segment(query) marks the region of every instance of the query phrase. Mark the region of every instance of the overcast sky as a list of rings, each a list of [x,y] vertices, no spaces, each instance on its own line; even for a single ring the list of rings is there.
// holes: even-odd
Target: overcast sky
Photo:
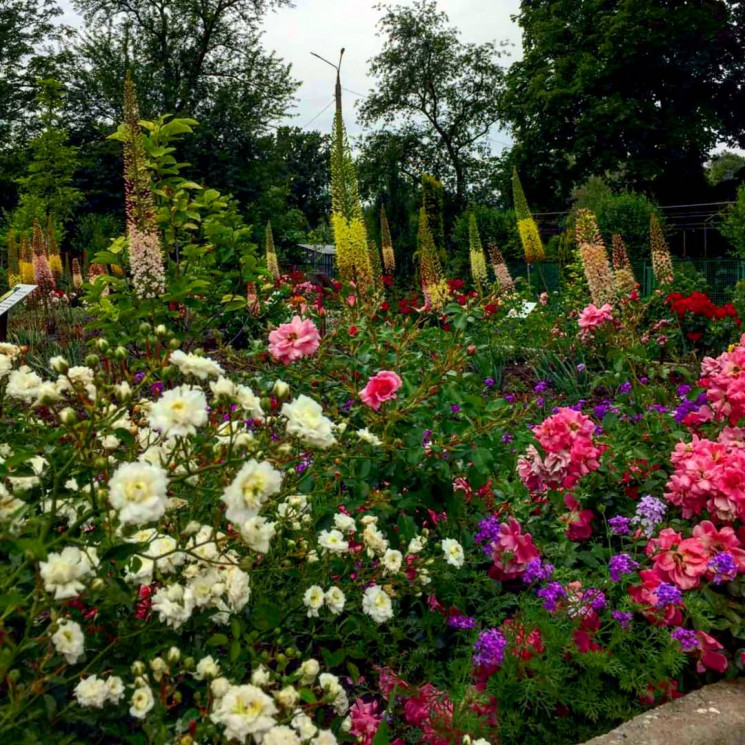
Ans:
[[[302,84],[297,93],[296,107],[291,122],[296,125],[330,132],[334,107],[323,110],[333,98],[334,71],[309,53],[316,52],[334,61],[341,47],[346,48],[342,70],[344,87],[364,95],[371,85],[366,73],[368,60],[381,49],[381,40],[376,34],[380,11],[375,10],[373,0],[294,0],[294,6],[270,13],[265,22],[265,48],[274,50],[282,58],[292,64],[293,74]],[[467,42],[510,41],[516,45],[511,50],[513,56],[520,54],[520,30],[509,16],[517,12],[520,0],[439,0],[439,7],[449,15],[451,23],[461,30],[461,39]],[[345,91],[344,110],[348,131],[353,135],[359,132],[352,106],[358,96]],[[70,0],[59,0],[65,14],[63,21],[72,25],[79,25]],[[494,150],[499,151],[510,138],[496,130],[490,135]],[[399,0],[399,4],[406,4],[408,0]]]

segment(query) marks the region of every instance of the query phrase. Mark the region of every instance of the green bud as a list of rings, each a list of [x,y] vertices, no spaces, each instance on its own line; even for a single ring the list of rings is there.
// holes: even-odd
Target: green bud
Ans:
[[[13,669],[7,673],[7,677],[10,682],[15,683],[20,679],[20,671],[17,669]]]
[[[146,322],[142,322],[140,325],[139,330],[141,334],[145,335],[150,333],[152,328],[150,324]]]
[[[105,338],[100,338],[96,340],[96,346],[98,350],[105,353],[110,348],[110,344]]]
[[[116,347],[114,351],[114,355],[115,359],[120,360],[125,360],[128,355],[127,349],[122,345]]]
[[[94,354],[90,354],[85,357],[84,361],[86,366],[93,368],[97,368],[100,362],[100,360],[98,356]]]
[[[181,344],[180,340],[179,340],[175,338],[171,339],[168,345],[171,349],[177,349],[179,348]]]

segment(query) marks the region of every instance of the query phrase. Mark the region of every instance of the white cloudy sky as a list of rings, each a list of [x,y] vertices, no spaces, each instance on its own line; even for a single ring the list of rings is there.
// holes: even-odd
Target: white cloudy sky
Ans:
[[[312,129],[330,130],[333,112],[331,107],[318,116],[333,96],[334,71],[309,53],[316,52],[334,61],[341,47],[346,49],[342,70],[344,87],[362,94],[367,92],[371,84],[366,74],[367,62],[381,48],[381,40],[376,34],[376,25],[380,15],[372,0],[294,0],[294,8],[284,8],[269,15],[265,23],[265,46],[293,65],[293,75],[303,83],[298,91],[293,123],[302,126],[311,121]],[[518,10],[520,0],[439,0],[439,7],[449,15],[452,24],[460,28],[463,41],[476,42],[509,40],[515,44],[511,54],[519,54],[520,30],[510,17]],[[350,134],[356,134],[359,129],[353,119],[352,101],[358,96],[345,92],[345,116]],[[75,26],[79,23],[72,6],[72,0],[60,0],[65,14],[63,21]],[[495,130],[492,136],[494,148],[498,150],[510,138]],[[396,0],[403,5],[408,0]]]

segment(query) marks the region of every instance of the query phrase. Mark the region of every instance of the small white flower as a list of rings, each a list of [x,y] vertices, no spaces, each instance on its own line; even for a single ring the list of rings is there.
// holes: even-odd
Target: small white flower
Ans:
[[[386,574],[395,574],[400,570],[402,563],[403,557],[400,551],[391,549],[387,549],[382,558],[381,563],[384,568]]]
[[[210,685],[210,690],[213,696],[218,699],[225,695],[230,688],[230,684],[226,677],[219,677],[212,681]]]
[[[154,698],[150,686],[140,686],[135,689],[130,700],[130,707],[129,712],[132,717],[139,719],[144,719],[154,706]]]
[[[164,437],[186,436],[194,434],[197,428],[205,425],[208,421],[207,408],[207,401],[203,392],[199,389],[186,385],[181,386],[167,391],[152,405],[148,414],[148,421],[151,428],[160,431]]]
[[[270,547],[270,543],[276,532],[276,523],[267,521],[264,517],[253,517],[245,522],[240,526],[240,530],[242,538],[250,548],[258,553],[267,553]]]
[[[183,625],[190,617],[195,605],[194,597],[191,590],[178,584],[173,584],[157,590],[153,597],[152,609],[159,614],[160,621],[176,629]]]
[[[203,680],[206,678],[215,678],[219,676],[220,672],[219,664],[212,658],[214,657],[208,655],[203,658],[197,663],[196,670],[194,674],[195,679],[199,680]]]
[[[457,568],[459,568],[463,566],[465,558],[463,549],[459,542],[453,539],[446,539],[441,542],[441,546],[447,563]]]
[[[291,685],[287,685],[279,691],[274,692],[275,699],[280,706],[286,709],[293,709],[298,700],[299,694]]]
[[[123,682],[121,678],[117,676],[111,676],[106,680],[107,694],[108,701],[114,704],[118,704],[124,696],[125,692]]]
[[[280,380],[276,380],[272,387],[272,393],[280,400],[284,398],[288,395],[290,390],[290,386],[285,382]]]
[[[306,741],[312,737],[318,731],[316,726],[308,715],[302,712],[298,712],[294,716],[291,722],[291,726],[298,732],[301,740]]]
[[[59,621],[57,630],[51,637],[52,641],[57,652],[63,655],[69,664],[75,664],[84,656],[84,634],[79,624],[69,619],[64,619]]]
[[[76,547],[68,546],[59,553],[54,552],[49,554],[46,561],[40,562],[40,574],[47,592],[53,593],[56,600],[61,600],[76,597],[85,586],[81,580],[87,577],[91,573],[93,561]]]
[[[254,458],[244,464],[224,493],[220,500],[226,505],[226,518],[234,523],[242,523],[258,515],[263,504],[272,496],[280,493],[282,482],[282,474],[278,471],[267,461],[259,462]]]
[[[364,593],[362,606],[363,612],[371,617],[378,624],[382,623],[393,617],[393,610],[391,600],[381,587],[376,585],[366,588]]]
[[[281,413],[287,420],[287,433],[295,436],[313,446],[324,449],[333,445],[336,441],[333,435],[333,425],[330,419],[324,416],[322,406],[307,396],[302,394],[290,403],[283,404]]]
[[[263,736],[262,745],[301,745],[301,739],[292,729],[284,725],[274,727]]]
[[[210,377],[217,377],[223,374],[223,369],[218,363],[208,357],[203,357],[193,354],[185,353],[181,350],[174,350],[170,356],[169,361],[179,369],[181,373],[187,376],[191,375],[201,380],[205,380]]]
[[[320,730],[317,735],[312,741],[311,745],[338,745],[338,741],[334,734],[329,730]]]
[[[304,605],[308,608],[307,615],[309,617],[318,617],[319,611],[323,606],[325,601],[325,595],[323,589],[317,585],[313,585],[305,591],[303,598]]]
[[[344,609],[346,598],[341,589],[335,586],[331,586],[325,593],[325,600],[326,604],[333,615],[339,615]]]
[[[6,389],[6,394],[10,397],[29,403],[33,402],[37,399],[39,390],[42,384],[42,379],[34,372],[25,366],[10,373]]]
[[[299,669],[301,676],[301,683],[308,685],[312,684],[315,679],[318,675],[320,671],[320,665],[317,660],[313,658],[309,658],[302,663]]]
[[[421,552],[426,544],[426,537],[419,535],[411,539],[407,548],[406,554],[417,554]]]
[[[55,356],[49,359],[49,365],[52,370],[58,373],[65,373],[69,367],[69,363],[64,357],[60,356]]]
[[[374,522],[368,522],[363,532],[363,539],[366,546],[368,555],[373,556],[377,554],[384,554],[390,544]]]
[[[349,543],[345,539],[342,532],[335,529],[330,531],[324,530],[319,533],[318,540],[319,546],[323,549],[323,553],[341,554],[347,552],[349,548]]]
[[[74,689],[75,698],[79,705],[91,708],[103,708],[109,697],[109,688],[104,680],[99,678],[95,675],[91,675],[79,682]]]
[[[271,681],[270,671],[263,665],[261,665],[253,671],[251,677],[251,683],[256,686],[263,687],[268,685]]]
[[[226,740],[235,739],[242,743],[246,742],[249,735],[263,735],[277,724],[274,716],[277,712],[277,708],[271,698],[255,685],[241,685],[231,687],[220,700],[216,702],[211,717],[212,722],[224,726]]]
[[[341,513],[337,513],[334,517],[334,524],[337,529],[343,532],[354,532],[356,529],[356,522],[351,516]]]
[[[370,432],[368,428],[357,430],[356,434],[359,439],[374,446],[381,446],[382,442],[377,436]]]
[[[165,514],[168,502],[167,497],[167,474],[161,466],[139,462],[122,464],[114,473],[109,482],[109,502],[118,511],[119,520],[124,524],[139,525],[157,520]]]

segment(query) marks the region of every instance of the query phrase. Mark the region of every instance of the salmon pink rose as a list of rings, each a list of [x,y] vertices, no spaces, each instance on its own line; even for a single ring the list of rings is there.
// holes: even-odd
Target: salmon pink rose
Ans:
[[[376,411],[381,407],[382,403],[390,399],[396,398],[396,392],[402,385],[402,380],[395,372],[389,371],[380,371],[374,376],[370,378],[366,386],[359,394],[361,401]]]
[[[269,334],[269,352],[275,359],[284,364],[288,364],[304,357],[312,355],[318,348],[320,344],[320,333],[311,319],[302,320],[299,316],[294,316],[290,323],[283,324]]]

